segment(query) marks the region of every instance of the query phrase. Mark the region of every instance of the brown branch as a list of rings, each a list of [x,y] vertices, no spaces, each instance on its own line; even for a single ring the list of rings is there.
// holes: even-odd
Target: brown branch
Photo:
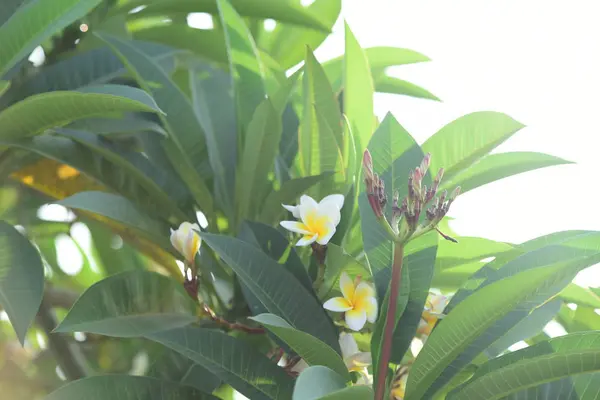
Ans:
[[[217,315],[207,304],[203,304],[203,310],[206,315],[212,320],[218,324],[223,326],[230,330],[237,330],[245,332],[249,334],[264,334],[265,330],[262,328],[251,327],[237,322],[233,323],[229,322],[223,318]]]

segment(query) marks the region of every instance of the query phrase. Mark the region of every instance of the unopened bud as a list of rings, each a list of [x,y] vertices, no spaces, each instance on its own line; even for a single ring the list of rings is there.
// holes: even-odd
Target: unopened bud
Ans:
[[[424,177],[430,165],[431,158],[431,154],[429,153],[427,153],[422,161],[420,165],[420,169]]]
[[[368,149],[366,149],[363,154],[363,166],[365,173],[365,179],[373,179],[373,163],[371,155]]]
[[[458,185],[454,190],[449,199],[450,201],[454,201],[459,194],[460,196],[461,189],[460,185],[459,187]]]

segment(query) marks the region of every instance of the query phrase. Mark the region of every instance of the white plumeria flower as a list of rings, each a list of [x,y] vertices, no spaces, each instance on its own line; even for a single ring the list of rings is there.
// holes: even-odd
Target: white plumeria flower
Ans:
[[[342,354],[342,357],[349,371],[357,372],[361,375],[357,383],[359,385],[370,385],[372,382],[372,378],[367,368],[372,362],[371,352],[360,352],[357,344],[352,334],[346,332],[342,332],[339,338],[339,342]]]
[[[361,330],[367,321],[374,323],[377,317],[378,306],[373,287],[365,282],[361,282],[356,285],[345,272],[342,272],[340,279],[340,287],[343,297],[337,297],[330,299],[324,303],[323,307],[331,311],[340,312],[345,312],[345,321],[349,328],[355,331]]]
[[[428,297],[417,329],[417,333],[427,337],[429,336],[438,320],[444,317],[443,312],[447,304],[449,299],[445,296],[438,294],[430,293]]]
[[[325,246],[334,234],[341,218],[341,211],[344,201],[344,196],[340,194],[333,194],[325,197],[318,203],[308,195],[301,196],[299,205],[295,206],[283,205],[283,207],[292,212],[293,216],[301,221],[281,221],[281,226],[293,232],[302,234],[304,236],[295,244],[298,246],[306,246],[315,242]]]
[[[187,263],[193,264],[196,255],[199,251],[201,244],[201,239],[198,233],[200,232],[200,228],[197,223],[192,224],[188,222],[183,222],[176,231],[171,229],[170,239],[173,246],[177,251],[183,255]]]

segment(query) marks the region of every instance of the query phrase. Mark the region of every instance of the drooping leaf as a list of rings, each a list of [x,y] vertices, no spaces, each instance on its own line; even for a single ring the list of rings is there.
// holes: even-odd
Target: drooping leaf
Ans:
[[[525,126],[505,114],[494,112],[475,112],[459,118],[445,126],[427,140],[422,146],[423,151],[431,153],[431,171],[436,171],[444,167],[444,177],[445,181],[451,180],[459,173],[468,168]]]
[[[508,153],[491,154],[484,157],[471,167],[459,174],[451,181],[446,181],[441,187],[441,189],[450,189],[460,185],[462,194],[463,193],[488,183],[521,173],[551,166],[572,163],[563,159],[553,156],[540,153],[530,152],[512,152]]]
[[[374,90],[371,76],[369,63],[364,50],[363,50],[346,22],[345,27],[344,81],[344,89],[343,93],[344,97],[344,113],[347,117],[353,133],[357,136],[359,148],[357,150],[360,154],[366,148],[375,127],[375,119],[372,114],[373,106],[373,94]]]
[[[254,399],[278,399],[285,400],[291,397],[293,381],[282,369],[255,349],[241,341],[218,331],[190,326],[186,327],[147,335],[149,339],[160,343],[191,359],[200,365],[209,370],[238,391],[248,397]]]
[[[80,331],[118,337],[136,337],[156,332],[180,327],[190,324],[196,320],[193,301],[178,282],[162,275],[146,271],[129,271],[111,276],[93,285],[83,293],[54,332],[71,332]]]
[[[555,338],[535,345],[528,348],[516,351],[490,361],[480,367],[471,379],[451,394],[450,399],[499,399],[511,394],[534,386],[574,375],[600,371],[600,337],[598,332],[582,332]]]
[[[36,315],[42,300],[44,285],[44,268],[38,252],[32,244],[12,226],[0,220],[0,304],[6,312],[19,340],[23,344],[28,330]]]
[[[519,321],[526,317],[532,308],[546,301],[560,291],[582,269],[598,261],[600,257],[596,256],[580,257],[570,261],[552,263],[542,268],[533,268],[490,284],[475,292],[457,305],[435,328],[414,363],[408,378],[407,395],[408,400],[432,396],[478,354]]]
[[[439,98],[427,90],[419,86],[405,80],[383,74],[374,76],[374,81],[375,91],[379,93],[386,93],[404,95],[416,98],[428,99],[437,101],[441,101]]]
[[[0,113],[0,137],[7,140],[33,136],[42,132],[47,129],[66,125],[74,120],[97,116],[112,112],[132,112],[136,111],[151,112],[162,112],[154,101],[146,92],[132,87],[119,85],[104,85],[102,86],[88,87],[79,91],[57,92],[45,93],[32,96],[6,109]]]
[[[264,70],[254,41],[243,20],[228,0],[217,0],[217,4],[221,23],[224,28],[230,66],[231,71],[234,71],[233,79],[239,127],[243,129],[247,128],[257,108],[264,98],[266,93],[264,83]]]
[[[595,308],[600,308],[600,296],[591,290],[587,288],[582,287],[574,283],[570,283],[559,295],[559,296],[564,302],[569,303],[574,303],[578,305],[590,307]]]
[[[273,19],[281,22],[300,25],[329,32],[329,27],[321,22],[319,18],[308,12],[302,7],[292,2],[282,2],[278,0],[264,0],[258,1],[236,0],[229,0],[232,6],[240,16],[257,18],[262,19]],[[203,12],[218,16],[218,9],[214,1],[210,0],[171,0],[169,1],[155,1],[151,3],[144,9],[136,13],[130,14],[130,18],[146,18],[150,16],[163,16],[172,13],[186,13]],[[129,10],[146,3],[143,1],[130,1],[124,5]]]
[[[35,47],[76,20],[84,16],[102,0],[55,0],[51,2],[44,0],[31,0],[17,10],[17,12],[0,27],[0,40],[3,44],[0,50],[0,78],[18,62],[32,52]]]
[[[345,388],[345,382],[344,378],[332,370],[324,366],[312,366],[302,371],[295,383],[292,400],[316,400]]]
[[[309,365],[321,365],[329,368],[334,371],[347,381],[351,380],[348,369],[340,356],[335,350],[316,338],[304,332],[295,329],[281,318],[271,314],[261,314],[251,318],[262,325],[278,337],[288,345]]]
[[[110,193],[94,191],[88,191],[84,192],[80,192],[58,202],[59,205],[100,215],[123,224],[158,244],[165,249],[170,249],[170,245],[168,241],[169,229],[163,224],[144,213],[123,197]]]
[[[104,34],[97,34],[101,39],[111,46],[142,87],[152,94],[159,105],[167,115],[161,115],[162,120],[170,135],[170,140],[162,141],[164,150],[175,169],[186,183],[195,198],[196,202],[207,216],[211,217],[213,212],[213,201],[212,196],[202,177],[199,173],[198,163],[205,158],[206,146],[202,128],[189,100],[158,65],[142,49],[135,47],[135,42]]]
[[[334,326],[322,307],[315,298],[295,277],[267,255],[253,246],[238,239],[224,236],[202,233],[201,236],[211,248],[217,252],[220,256],[234,271],[241,280],[266,308],[269,312],[282,318],[294,328],[307,333],[319,339],[340,353],[339,345]],[[302,303],[302,307],[297,306]]]
[[[78,400],[82,399],[97,400],[103,399],[126,400],[140,399],[155,400],[182,400],[195,399],[202,400],[217,399],[216,397],[193,388],[185,386],[172,382],[148,377],[127,375],[98,375],[71,382],[63,386],[44,398],[44,400]]]

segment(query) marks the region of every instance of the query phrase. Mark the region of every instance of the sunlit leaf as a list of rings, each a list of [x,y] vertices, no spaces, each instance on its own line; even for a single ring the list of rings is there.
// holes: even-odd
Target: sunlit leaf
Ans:
[[[334,371],[324,366],[313,366],[304,370],[297,379],[295,385],[292,400],[314,400],[321,399],[326,395],[342,390],[345,386],[345,381],[342,376],[341,376]]]

